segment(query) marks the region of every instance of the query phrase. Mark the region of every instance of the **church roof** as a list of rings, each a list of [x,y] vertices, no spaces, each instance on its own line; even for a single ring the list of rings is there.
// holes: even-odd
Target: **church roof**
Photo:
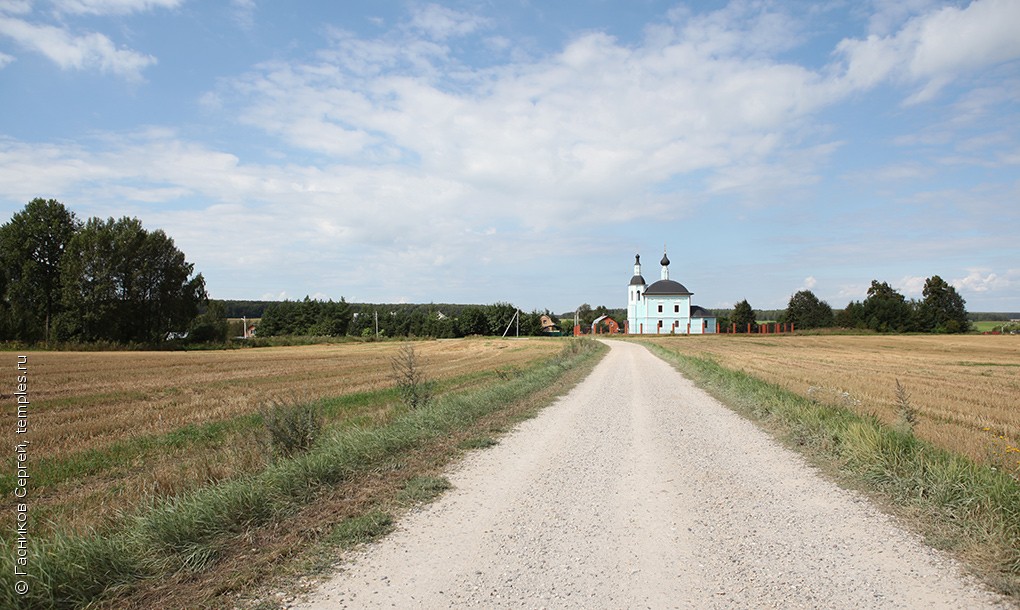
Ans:
[[[645,295],[693,295],[688,289],[681,284],[675,281],[666,279],[668,280],[659,280],[648,286],[644,292]]]
[[[639,285],[643,286],[647,284],[645,280],[642,275],[638,274],[633,276],[630,281],[630,285]]]
[[[690,317],[695,318],[707,318],[716,317],[713,313],[708,310],[704,308],[699,306],[693,305],[690,309]]]

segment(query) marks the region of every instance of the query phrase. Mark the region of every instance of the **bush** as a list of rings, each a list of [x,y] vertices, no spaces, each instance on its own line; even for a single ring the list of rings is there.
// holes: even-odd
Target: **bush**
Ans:
[[[426,407],[431,403],[434,392],[434,382],[427,377],[424,365],[415,348],[413,343],[407,342],[402,345],[399,352],[391,361],[395,383],[404,404],[409,408],[413,410]]]
[[[322,420],[314,403],[309,402],[295,403],[288,403],[281,401],[272,401],[269,407],[262,409],[263,422],[270,436],[270,444],[277,455],[285,458],[305,452],[313,446],[322,428]]]

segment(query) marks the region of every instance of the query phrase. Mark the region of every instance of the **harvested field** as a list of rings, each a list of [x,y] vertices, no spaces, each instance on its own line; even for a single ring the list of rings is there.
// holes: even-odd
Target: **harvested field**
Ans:
[[[393,391],[391,360],[402,344],[393,342],[186,352],[29,352],[29,434],[33,475],[33,511],[38,531],[50,521],[62,528],[95,527],[149,499],[165,497],[263,468],[270,456],[258,418],[259,409],[272,399],[303,402],[323,399],[329,427],[384,421],[400,406]],[[446,389],[482,383],[504,372],[552,356],[562,348],[562,342],[552,340],[470,339],[415,343],[429,376]],[[0,425],[13,430],[15,414],[12,402],[6,399]],[[5,493],[12,476],[4,472]],[[14,511],[8,509],[0,520],[9,519]]]
[[[1020,336],[959,336],[721,335],[717,336],[654,338],[650,341],[685,354],[711,358],[727,368],[739,370],[820,402],[844,406],[864,414],[873,414],[886,423],[895,424],[898,417],[897,380],[906,390],[910,406],[917,410],[919,420],[914,429],[917,436],[978,461],[999,466],[1020,477]]]

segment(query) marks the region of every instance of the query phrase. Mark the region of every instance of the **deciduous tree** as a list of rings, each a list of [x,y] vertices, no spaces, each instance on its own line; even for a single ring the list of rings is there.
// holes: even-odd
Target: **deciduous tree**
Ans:
[[[120,342],[158,343],[164,341],[169,332],[184,332],[196,315],[198,306],[208,298],[201,273],[192,278],[193,266],[162,230],[146,231],[138,219],[125,217],[118,220],[92,218],[69,242],[61,267],[63,290],[62,333],[69,338],[86,341],[105,340]]]
[[[68,245],[80,226],[74,214],[56,200],[37,198],[31,201],[7,223],[0,227],[0,255],[7,276],[2,296],[8,313],[8,330],[13,338],[30,341],[50,339],[52,322],[60,311],[62,290],[61,265]]]
[[[195,343],[222,343],[227,342],[229,331],[225,304],[221,301],[209,301],[205,311],[197,316],[190,325],[188,340]],[[238,334],[244,334],[243,326]]]
[[[863,303],[863,309],[862,313],[865,325],[869,328],[881,332],[904,332],[912,330],[913,314],[911,304],[907,302],[904,296],[898,292],[887,283],[873,280]]]
[[[790,299],[782,321],[788,323],[793,323],[796,328],[804,329],[832,327],[834,323],[834,316],[831,307],[825,301],[820,301],[811,290],[803,290],[794,294]]]
[[[484,307],[476,306],[472,305],[464,308],[461,312],[457,319],[457,331],[461,336],[476,335],[484,335],[488,334],[488,323]]]
[[[926,280],[923,290],[923,300],[919,306],[918,317],[923,330],[934,332],[946,332],[951,333],[966,332],[970,326],[964,300],[958,293],[955,288],[947,283],[940,276],[936,275]]]

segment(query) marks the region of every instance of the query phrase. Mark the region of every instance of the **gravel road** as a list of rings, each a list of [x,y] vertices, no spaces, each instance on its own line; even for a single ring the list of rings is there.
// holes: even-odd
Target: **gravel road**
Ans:
[[[981,608],[1012,606],[962,574],[955,562],[928,548],[861,497],[824,480],[800,458],[727,409],[639,345],[608,341],[612,349],[587,380],[492,448],[472,454],[448,475],[455,488],[435,503],[402,519],[395,533],[359,552],[297,608]]]

